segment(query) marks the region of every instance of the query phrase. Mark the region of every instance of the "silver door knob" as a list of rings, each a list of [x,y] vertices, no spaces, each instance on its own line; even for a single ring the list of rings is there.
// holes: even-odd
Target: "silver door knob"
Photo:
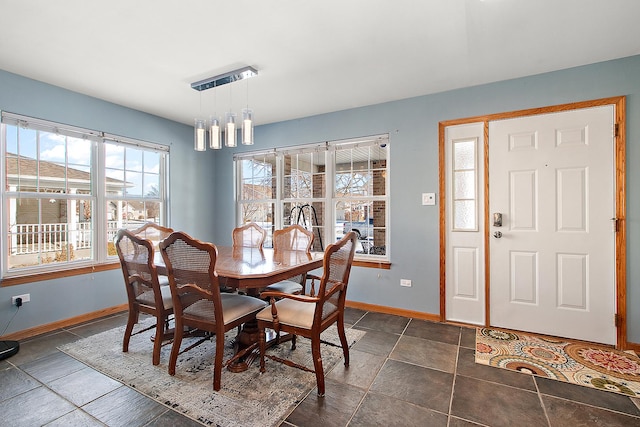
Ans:
[[[495,239],[496,238],[501,238],[502,236],[502,232],[498,231],[495,231],[493,235]]]

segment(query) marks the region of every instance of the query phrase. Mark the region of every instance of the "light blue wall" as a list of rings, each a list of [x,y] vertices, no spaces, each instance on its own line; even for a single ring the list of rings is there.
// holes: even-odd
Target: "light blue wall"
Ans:
[[[32,80],[0,70],[0,110],[6,111],[162,144],[170,146],[170,195],[171,207],[170,218],[171,226],[207,240],[213,240],[213,223],[210,215],[203,214],[211,211],[214,204],[215,188],[212,184],[214,152],[197,153],[192,149],[193,131],[191,127]],[[126,296],[120,269],[105,272],[0,288],[0,334],[16,310],[11,304],[11,296],[30,293],[32,301],[22,306],[5,333],[10,333],[126,303]]]
[[[640,344],[640,263],[634,261],[640,259],[640,195],[634,185],[640,178],[638,163],[640,152],[640,56],[561,71],[452,91],[258,127],[255,132],[256,149],[293,145],[383,133],[390,134],[391,201],[390,218],[390,248],[392,266],[390,271],[355,267],[351,276],[348,299],[362,302],[435,314],[439,313],[439,219],[437,206],[422,206],[420,196],[424,192],[438,192],[438,123],[446,120],[623,95],[627,96],[627,262],[628,340]],[[213,213],[216,220],[215,235],[225,239],[234,224],[233,182],[222,179],[233,175],[230,151],[223,151],[215,160],[215,172],[219,179],[218,200]],[[399,286],[401,278],[412,279],[413,287],[404,289]]]
[[[356,301],[434,314],[439,312],[439,223],[437,206],[421,206],[420,193],[438,191],[438,121],[622,95],[627,95],[627,288],[629,341],[640,343],[640,265],[637,261],[640,251],[640,196],[633,186],[640,178],[637,166],[640,153],[640,55],[588,66],[339,112],[262,126],[255,128],[255,150],[383,133],[390,134],[391,199],[390,218],[392,269],[386,270],[354,267],[348,298]],[[192,149],[191,128],[6,73],[0,72],[0,109],[166,144],[172,143],[171,168],[172,226],[223,245],[231,244],[230,231],[235,225],[234,189],[232,156],[234,152],[247,151],[245,147],[217,152],[195,153]],[[7,332],[19,330],[125,302],[120,270],[109,272],[0,289],[0,328],[4,326],[13,312],[10,296],[30,292],[34,301],[23,307]],[[400,288],[400,278],[412,279],[413,288]]]

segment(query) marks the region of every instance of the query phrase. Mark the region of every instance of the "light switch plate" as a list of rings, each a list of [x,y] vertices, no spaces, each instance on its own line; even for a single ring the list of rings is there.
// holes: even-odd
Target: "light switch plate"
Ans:
[[[435,193],[422,193],[422,205],[435,205],[436,203],[435,197]]]

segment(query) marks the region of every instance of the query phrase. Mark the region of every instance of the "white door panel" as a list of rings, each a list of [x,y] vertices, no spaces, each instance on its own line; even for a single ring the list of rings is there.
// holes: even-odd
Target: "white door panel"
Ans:
[[[490,239],[490,289],[491,325],[605,343],[615,344],[616,332],[614,323],[615,303],[615,237],[611,221],[615,215],[613,131],[614,113],[613,106],[600,107],[490,122],[489,128],[489,213],[499,212],[503,214],[503,227],[491,227],[490,234],[500,230],[502,237]]]
[[[447,202],[446,211],[447,236],[446,263],[446,320],[482,325],[485,321],[485,298],[484,201],[484,123],[471,124],[447,127],[445,134],[445,152],[447,176],[446,185]]]

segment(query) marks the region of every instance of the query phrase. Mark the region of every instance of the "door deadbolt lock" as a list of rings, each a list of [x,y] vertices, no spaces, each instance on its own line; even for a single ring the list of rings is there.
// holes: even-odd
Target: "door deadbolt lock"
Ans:
[[[501,238],[502,236],[502,232],[498,231],[496,231],[495,233],[494,231],[494,235],[493,233],[494,238]]]
[[[496,227],[502,227],[502,213],[494,213],[493,216],[493,226]]]

